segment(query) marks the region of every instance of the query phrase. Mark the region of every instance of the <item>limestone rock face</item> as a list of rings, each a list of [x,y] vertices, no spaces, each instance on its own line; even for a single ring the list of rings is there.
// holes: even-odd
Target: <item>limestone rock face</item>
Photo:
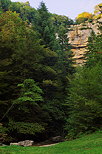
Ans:
[[[84,54],[88,51],[87,47],[88,39],[91,34],[92,31],[94,31],[96,35],[100,34],[100,32],[98,28],[100,25],[101,23],[102,25],[102,19],[98,19],[100,20],[94,20],[92,23],[86,22],[79,25],[72,25],[69,30],[68,35],[70,45],[71,43],[72,49],[72,50],[74,57],[73,56],[75,63],[76,61],[76,65],[83,65],[85,61],[85,59]]]

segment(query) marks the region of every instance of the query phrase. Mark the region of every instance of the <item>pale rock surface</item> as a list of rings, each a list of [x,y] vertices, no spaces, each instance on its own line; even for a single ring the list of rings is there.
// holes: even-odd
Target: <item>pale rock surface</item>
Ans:
[[[83,65],[85,61],[85,56],[84,56],[88,50],[87,47],[88,39],[90,36],[92,31],[94,31],[96,35],[100,34],[100,32],[98,28],[100,24],[101,25],[102,23],[102,18],[98,20],[95,20],[91,23],[88,22],[82,23],[79,25],[72,25],[69,30],[71,30],[68,33],[69,42],[72,46],[72,50],[74,57],[73,57],[76,64],[74,65]]]
[[[21,141],[17,143],[10,143],[10,145],[14,145],[25,146],[32,146],[34,142],[35,141],[29,140],[24,140],[26,141]]]

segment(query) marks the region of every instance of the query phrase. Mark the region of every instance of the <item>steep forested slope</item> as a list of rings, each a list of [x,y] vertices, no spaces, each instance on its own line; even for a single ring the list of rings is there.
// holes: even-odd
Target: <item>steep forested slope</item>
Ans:
[[[102,96],[102,69],[101,71],[102,63],[102,35],[100,35],[102,30],[101,21],[97,20],[97,26],[99,26],[99,35],[96,35],[92,30],[96,23],[94,25],[94,20],[90,18],[91,23],[84,22],[80,16],[76,22],[76,25],[83,21],[81,28],[79,25],[69,26],[75,24],[72,20],[65,16],[56,15],[49,12],[44,2],[42,2],[37,10],[31,7],[29,3],[12,2],[9,0],[0,0],[0,85],[0,98],[1,96],[0,105],[0,142],[7,142],[29,139],[36,141],[41,141],[50,138],[50,137],[59,135],[63,137],[67,136],[69,138],[75,138],[80,134],[92,132],[101,129],[102,123],[102,102],[101,104]],[[87,43],[88,51],[85,55],[85,61],[84,66],[78,67],[75,69],[73,66],[72,54],[73,48],[75,53],[79,52],[79,48],[83,49],[83,43],[85,43],[85,48]],[[95,15],[94,18],[100,18],[101,14],[100,9],[95,10],[99,12],[99,16]],[[68,29],[70,34],[75,32],[73,37],[68,38]],[[93,17],[88,14],[87,18],[85,16],[85,21],[89,20],[88,17]],[[89,37],[89,39],[85,38],[86,30]],[[83,39],[81,46],[77,42]],[[74,45],[68,44],[74,42]],[[98,9],[102,6],[98,5]],[[80,27],[79,29],[75,27]]]
[[[0,13],[0,74],[1,87],[0,92],[1,99],[0,104],[0,108],[1,130],[1,140],[5,140],[8,141],[13,140],[17,140],[29,138],[33,138],[36,140],[42,140],[49,137],[56,135],[64,134],[63,128],[66,120],[67,108],[65,108],[66,87],[69,85],[67,77],[72,74],[74,70],[72,64],[70,47],[68,41],[66,34],[66,26],[72,22],[68,17],[62,16],[54,15],[50,13],[43,2],[41,2],[40,6],[37,10],[31,7],[29,3],[12,2],[9,0],[0,0],[0,4],[1,8]],[[56,40],[56,32],[59,36]],[[6,138],[2,136],[6,134],[7,134]],[[59,28],[59,23],[60,25],[61,28]],[[21,84],[23,86],[18,86]]]

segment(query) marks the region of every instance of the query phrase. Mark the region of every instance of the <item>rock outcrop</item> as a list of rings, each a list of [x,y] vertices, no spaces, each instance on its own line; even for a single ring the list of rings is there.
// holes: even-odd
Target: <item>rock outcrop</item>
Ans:
[[[64,138],[60,136],[57,136],[53,137],[50,139],[53,143],[62,142],[64,141]]]
[[[10,143],[10,145],[14,145],[23,146],[32,146],[34,142],[35,141],[29,140],[24,140],[26,141],[21,141],[17,143]]]
[[[85,61],[85,56],[84,56],[87,51],[88,51],[87,47],[88,39],[91,34],[92,31],[94,31],[96,35],[100,34],[100,32],[98,28],[99,28],[100,24],[102,24],[102,18],[98,20],[94,20],[94,21],[90,23],[88,22],[82,23],[79,25],[72,25],[69,30],[68,35],[70,45],[71,43],[72,49],[72,50],[74,57],[73,57],[75,62],[77,63],[74,65],[83,65]]]

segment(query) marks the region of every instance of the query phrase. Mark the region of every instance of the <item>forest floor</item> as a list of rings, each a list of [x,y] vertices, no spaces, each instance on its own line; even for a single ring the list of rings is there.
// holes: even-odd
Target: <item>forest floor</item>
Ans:
[[[39,147],[39,146],[26,147],[16,146],[8,146],[0,147],[0,154],[102,154],[102,132],[98,132],[88,135],[86,135],[82,137],[71,141],[67,141],[56,144],[51,144],[53,145],[48,144],[51,146],[44,146],[44,145]]]

